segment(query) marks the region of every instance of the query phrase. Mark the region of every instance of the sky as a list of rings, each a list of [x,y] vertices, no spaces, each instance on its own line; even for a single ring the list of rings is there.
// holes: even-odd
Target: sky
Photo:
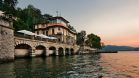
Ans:
[[[18,0],[19,2],[17,6],[23,8],[27,7],[30,4],[34,5],[34,6],[42,11],[42,14],[48,13],[54,16],[57,16],[56,11],[59,11],[59,14],[70,22],[70,23],[78,32],[82,30],[84,30],[88,33],[87,34],[93,33],[100,36],[105,45],[111,45],[128,46],[139,47],[139,0]]]

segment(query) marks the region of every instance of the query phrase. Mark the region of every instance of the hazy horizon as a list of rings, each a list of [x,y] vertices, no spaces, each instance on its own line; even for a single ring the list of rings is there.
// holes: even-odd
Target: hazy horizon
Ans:
[[[63,17],[69,21],[70,21],[70,24],[74,26],[75,29],[77,29],[77,31],[86,30],[88,34],[91,33],[97,34],[98,35],[102,38],[102,42],[103,42],[107,45],[112,45],[129,46],[138,47],[139,45],[139,9],[138,11],[139,5],[139,0],[56,0],[18,0],[19,2],[17,6],[23,8],[27,7],[30,3],[31,4],[42,11],[43,14],[46,13],[56,16],[56,11],[59,11]]]

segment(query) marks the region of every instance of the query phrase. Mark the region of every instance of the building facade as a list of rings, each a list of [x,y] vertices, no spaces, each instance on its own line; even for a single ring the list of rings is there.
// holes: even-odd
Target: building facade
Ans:
[[[62,17],[57,17],[59,16],[51,18],[51,21],[47,24],[39,24],[35,25],[35,33],[37,34],[41,34],[46,35],[52,37],[56,37],[57,38],[57,42],[63,43],[67,44],[72,45],[76,44],[76,32],[72,30],[71,30],[69,26],[70,26],[68,21]]]

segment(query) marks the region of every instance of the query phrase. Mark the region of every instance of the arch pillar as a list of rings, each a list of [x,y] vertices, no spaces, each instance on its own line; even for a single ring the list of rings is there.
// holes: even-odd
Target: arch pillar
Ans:
[[[71,51],[69,50],[68,54],[69,52],[69,55],[71,55]]]
[[[59,55],[58,51],[59,51],[57,47],[56,50],[56,55],[58,56]]]
[[[49,56],[50,54],[49,53],[49,49],[50,48],[46,47],[46,49],[45,53],[46,51],[45,56]]]
[[[63,48],[63,54],[65,57],[66,53],[65,48]]]
[[[36,56],[35,51],[35,47],[31,47],[33,48],[30,50],[30,57],[35,57]]]

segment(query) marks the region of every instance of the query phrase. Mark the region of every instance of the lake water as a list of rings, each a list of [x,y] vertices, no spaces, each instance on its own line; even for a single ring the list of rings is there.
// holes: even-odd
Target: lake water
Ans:
[[[105,78],[139,78],[139,52],[121,52],[117,53],[109,53],[90,55],[81,55],[69,56],[57,57],[59,56],[53,57],[40,58],[24,59],[17,59],[13,62],[12,63],[0,64],[0,78],[100,78],[98,77]]]
[[[104,77],[102,78],[139,78],[139,52],[131,51],[133,52],[121,52],[114,54],[101,54],[101,59],[100,57],[101,63],[100,63],[102,67],[102,72]]]

